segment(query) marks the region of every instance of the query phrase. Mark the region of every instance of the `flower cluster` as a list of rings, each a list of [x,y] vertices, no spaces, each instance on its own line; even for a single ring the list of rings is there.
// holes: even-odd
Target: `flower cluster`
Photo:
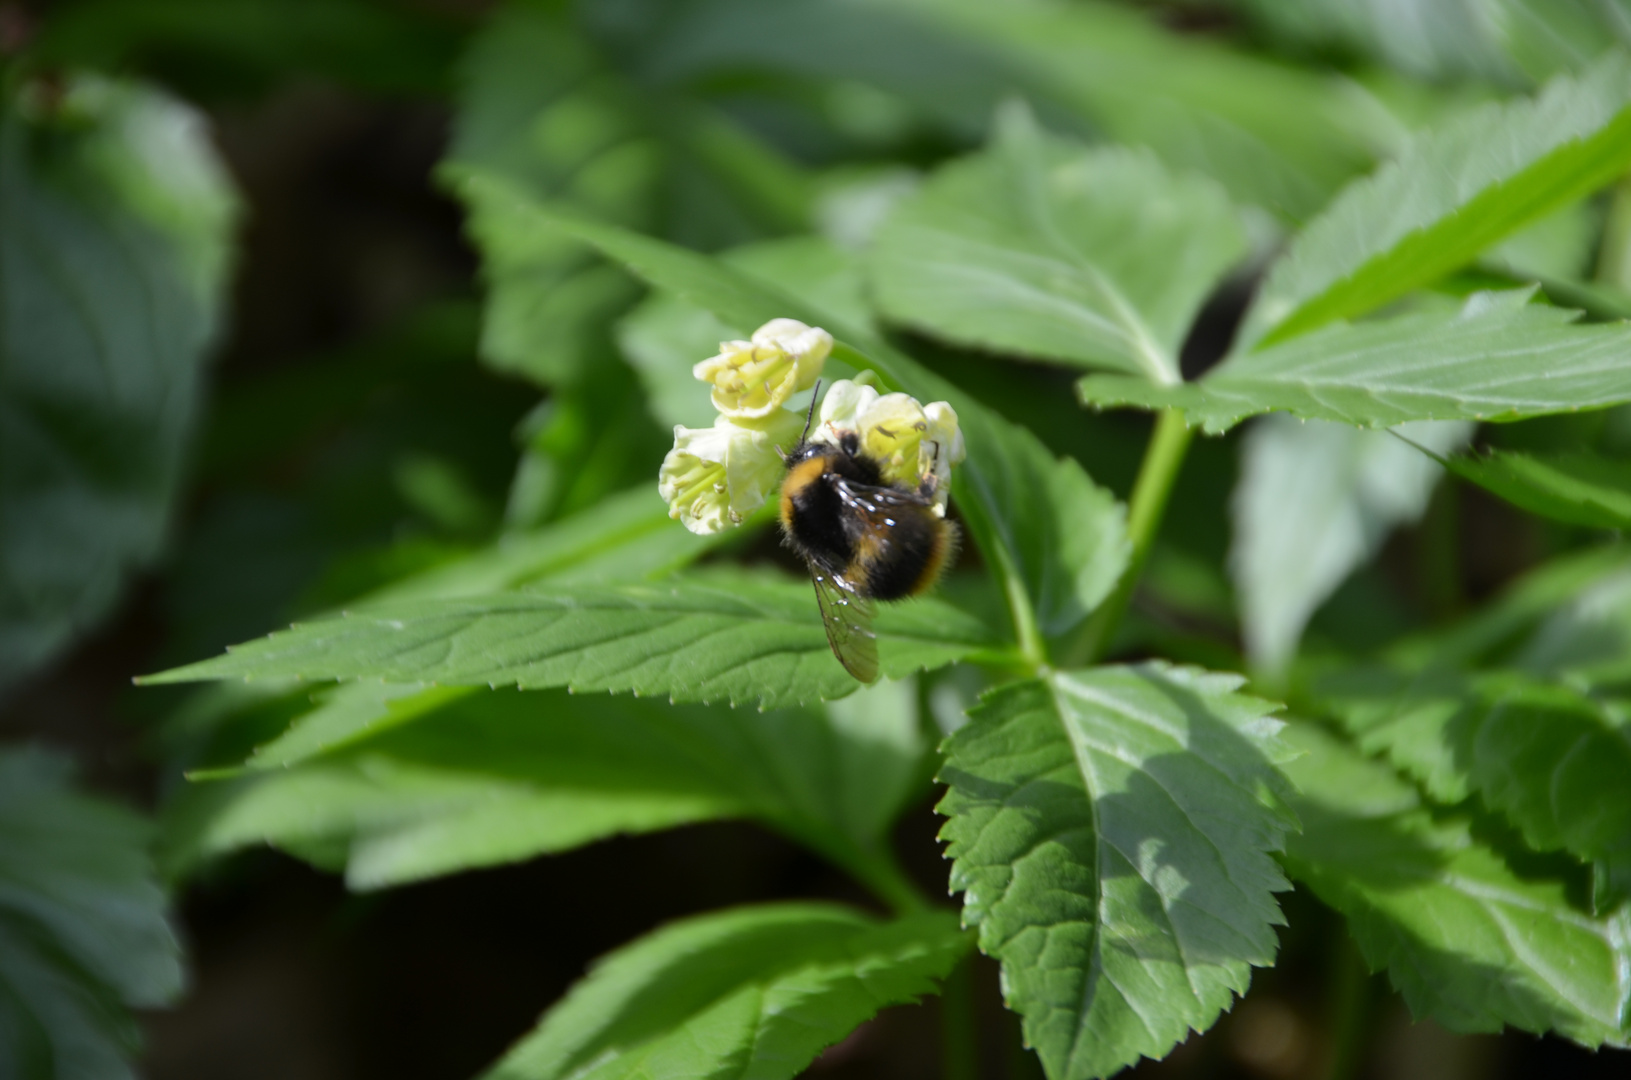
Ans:
[[[965,444],[954,409],[944,401],[923,405],[905,393],[880,394],[875,388],[858,381],[842,380],[834,383],[820,405],[818,429],[811,435],[812,440],[835,444],[844,433],[855,432],[859,436],[861,453],[880,463],[884,481],[917,490],[930,478],[937,513],[944,517],[951,467],[965,459]]]
[[[739,525],[765,502],[781,481],[784,455],[799,443],[806,417],[786,407],[792,396],[815,385],[833,345],[829,333],[791,319],[775,319],[758,329],[748,341],[722,342],[719,355],[695,364],[693,375],[712,386],[711,398],[718,414],[712,428],[676,427],[674,447],[665,458],[659,474],[659,491],[670,507],[670,515],[695,534],[713,534]],[[953,408],[943,401],[924,406],[904,393],[881,394],[861,379],[836,381],[825,394],[811,440],[836,444],[845,433],[856,433],[863,453],[880,462],[885,480],[916,490],[927,484],[936,496],[936,511],[944,515],[951,467],[964,458],[964,444]]]

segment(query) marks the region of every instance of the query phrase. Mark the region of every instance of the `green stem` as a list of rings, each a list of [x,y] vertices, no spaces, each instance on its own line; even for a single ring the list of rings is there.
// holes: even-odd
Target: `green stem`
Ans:
[[[1022,575],[1014,564],[1007,549],[998,544],[991,545],[1015,628],[1017,646],[1025,664],[1033,673],[1047,663],[1047,653],[1044,639],[1038,624],[1027,587]]]
[[[974,958],[968,956],[958,963],[945,981],[940,998],[940,1012],[942,1043],[942,1075],[945,1080],[976,1080],[980,1074],[978,1058],[977,1025],[972,967]]]
[[[1631,178],[1621,182],[1614,190],[1595,269],[1596,280],[1625,292],[1631,290]]]
[[[1332,1056],[1324,1080],[1349,1080],[1358,1074],[1364,1062],[1372,998],[1370,978],[1358,948],[1340,925],[1336,930],[1335,953],[1331,960],[1330,989],[1330,1026],[1332,1038]]]
[[[1099,660],[1109,648],[1139,582],[1193,434],[1181,410],[1167,409],[1160,416],[1148,445],[1131,498],[1127,528],[1131,547],[1129,561],[1113,592],[1070,641],[1058,650],[1062,667],[1077,667]]]
[[[853,847],[843,852],[828,851],[829,856],[882,900],[898,915],[902,916],[924,912],[933,906],[931,902],[906,875],[890,852]]]

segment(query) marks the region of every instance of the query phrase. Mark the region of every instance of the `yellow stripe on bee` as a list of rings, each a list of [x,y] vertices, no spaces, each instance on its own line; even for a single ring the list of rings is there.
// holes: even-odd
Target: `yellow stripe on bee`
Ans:
[[[952,522],[942,521],[941,526],[935,530],[932,551],[925,562],[923,571],[908,594],[915,596],[928,591],[936,584],[955,555],[958,544],[958,535],[956,526]]]
[[[826,472],[828,461],[823,457],[813,457],[801,462],[793,467],[783,481],[780,503],[780,521],[790,530],[792,526],[793,509],[792,504],[793,495],[817,480]]]
[[[851,560],[851,565],[866,565],[879,556],[889,542],[886,534],[875,531],[862,533],[854,539]]]

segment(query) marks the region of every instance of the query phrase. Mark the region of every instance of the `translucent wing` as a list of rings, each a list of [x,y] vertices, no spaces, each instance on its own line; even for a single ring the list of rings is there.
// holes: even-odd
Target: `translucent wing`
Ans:
[[[858,594],[852,585],[840,575],[831,574],[811,564],[811,571],[814,587],[829,643],[834,654],[852,676],[864,683],[872,683],[878,676],[878,661],[876,640],[872,627],[874,606],[871,600]]]
[[[876,524],[893,524],[886,519],[892,512],[925,509],[933,506],[932,499],[916,493],[895,488],[862,484],[848,480],[838,479],[834,486],[847,511],[859,515]]]

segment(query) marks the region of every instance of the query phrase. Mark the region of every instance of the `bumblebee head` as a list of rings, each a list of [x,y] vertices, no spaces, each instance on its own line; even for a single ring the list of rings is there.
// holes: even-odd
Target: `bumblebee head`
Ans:
[[[809,410],[804,428],[798,441],[791,450],[784,452],[777,448],[788,470],[805,461],[820,457],[830,457],[842,453],[852,455],[859,451],[859,438],[854,432],[844,432],[840,436],[837,448],[830,444],[810,441],[809,436],[815,410],[820,397],[821,384],[819,379],[814,386]]]

